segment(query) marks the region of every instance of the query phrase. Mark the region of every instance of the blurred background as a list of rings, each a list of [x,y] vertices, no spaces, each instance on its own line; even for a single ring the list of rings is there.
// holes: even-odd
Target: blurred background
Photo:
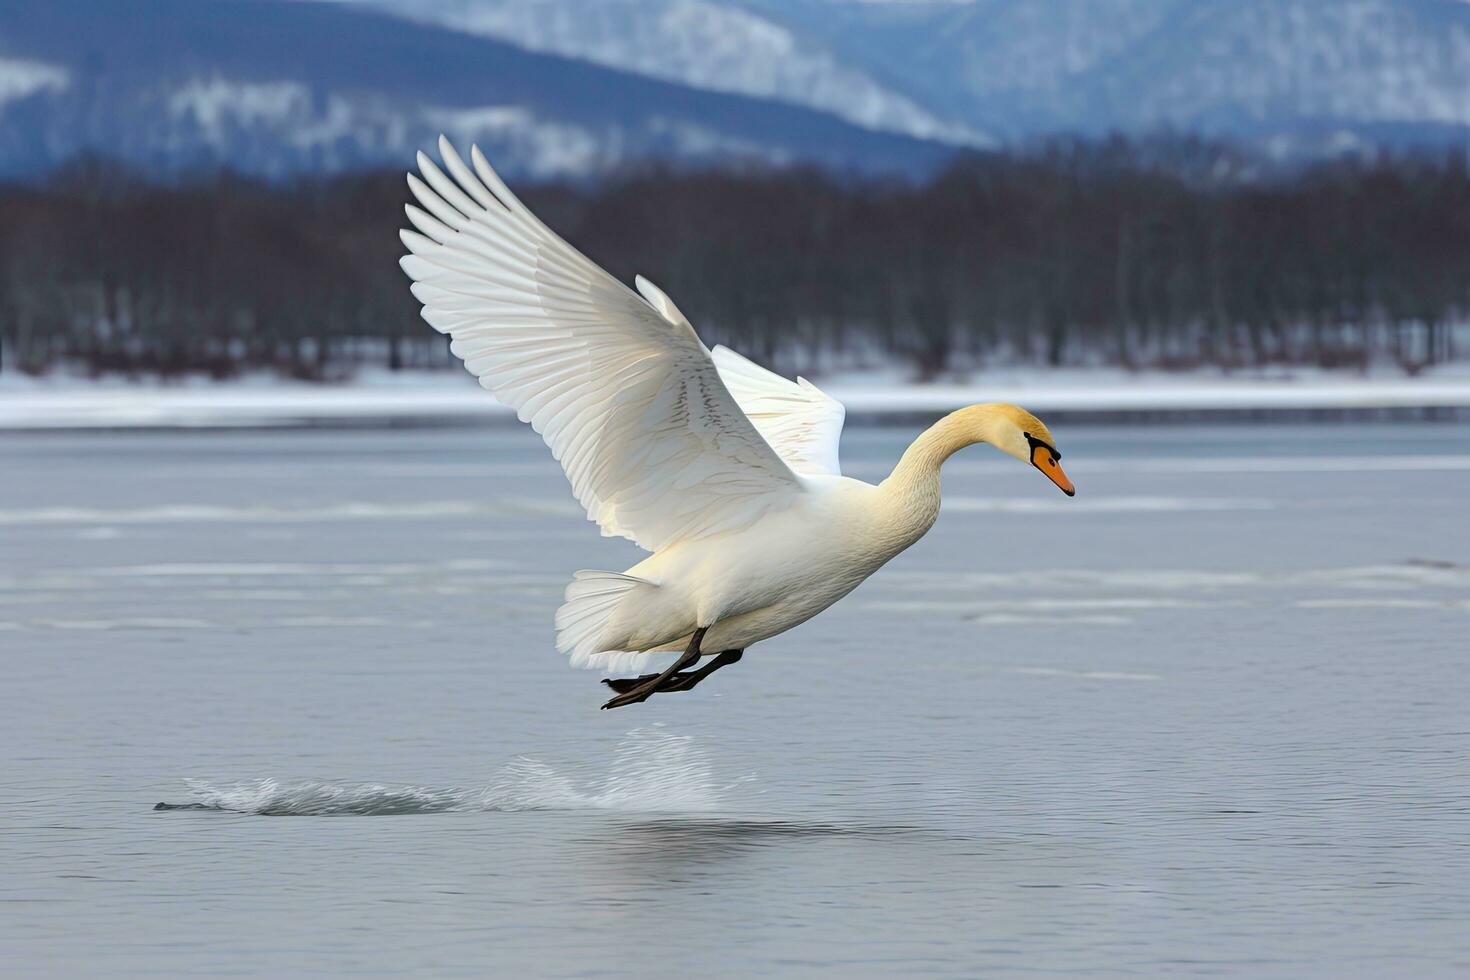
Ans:
[[[330,3],[279,0],[0,0],[0,421],[28,425],[199,417],[209,382],[285,380],[385,387],[375,406],[386,414],[494,411],[433,371],[454,367],[443,340],[423,325],[397,266],[406,168],[443,133],[461,145],[477,143],[554,228],[625,280],[641,271],[674,295],[709,343],[726,342],[780,370],[824,379],[861,409],[897,405],[930,411],[965,401],[978,384],[1063,409],[1451,407],[1470,401],[1461,363],[1470,353],[1470,4],[1459,0],[1053,0],[364,0]],[[293,414],[369,412],[343,393],[292,386]],[[192,381],[188,401],[154,389]]]
[[[0,800],[0,957],[14,976],[410,974],[592,977],[1030,975],[1464,976],[1470,911],[1470,670],[1470,426],[1470,1],[1395,0],[0,0]],[[626,282],[639,272],[664,288],[702,333],[787,374],[804,373],[848,406],[842,472],[879,482],[927,419],[971,401],[1016,401],[1048,421],[1079,491],[1069,500],[1028,467],[980,447],[946,463],[942,523],[847,599],[693,691],[606,713],[601,674],[568,670],[552,625],[574,568],[624,569],[643,557],[629,541],[598,538],[541,441],[476,385],[420,316],[398,262],[407,172],[442,134],[482,149],[547,223]]]

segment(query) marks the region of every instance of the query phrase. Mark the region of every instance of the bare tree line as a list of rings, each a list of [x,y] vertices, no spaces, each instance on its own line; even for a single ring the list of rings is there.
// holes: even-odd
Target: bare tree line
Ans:
[[[1285,364],[1357,369],[1388,362],[1410,373],[1465,354],[1454,333],[1470,312],[1470,168],[1463,150],[1433,160],[1337,163],[1266,181],[1218,180],[1148,160],[1124,143],[962,159],[927,183],[861,181],[801,170],[731,173],[643,171],[591,186],[529,187],[524,196],[549,224],[625,281],[642,271],[675,297],[709,342],[726,341],[784,369],[816,373],[834,366],[902,360],[921,378],[992,363],[1226,369]],[[227,376],[264,368],[303,378],[331,378],[373,362],[390,367],[448,365],[444,343],[422,323],[396,262],[406,189],[398,172],[323,179],[278,186],[223,174],[172,187],[149,182],[103,161],[78,161],[40,186],[0,186],[0,370],[40,373],[66,362],[96,373]]]

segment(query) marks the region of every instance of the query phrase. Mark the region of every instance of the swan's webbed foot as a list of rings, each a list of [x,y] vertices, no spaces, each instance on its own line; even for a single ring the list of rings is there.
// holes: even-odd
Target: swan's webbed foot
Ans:
[[[629,692],[640,685],[655,679],[660,675],[654,674],[649,674],[634,678],[604,678],[602,682],[616,692],[620,694]]]
[[[652,695],[655,689],[650,685],[646,684],[634,688],[629,691],[611,699],[602,705],[602,711],[642,702]]]
[[[603,710],[620,707],[644,701],[659,689],[662,684],[679,673],[679,671],[696,663],[700,656],[700,643],[708,627],[701,627],[695,630],[685,651],[669,668],[657,675],[648,675],[632,680],[632,686],[607,702],[602,706]],[[608,679],[609,686],[615,686]]]
[[[630,693],[646,685],[651,687],[647,694],[680,692],[690,690],[716,670],[739,661],[744,651],[735,650],[721,652],[708,664],[698,670],[688,671],[678,671],[668,675],[649,674],[634,678],[604,678],[602,682],[621,695]],[[616,707],[635,702],[615,698],[616,704],[611,701],[603,707]],[[662,677],[662,684],[652,685]]]
[[[689,691],[716,670],[739,661],[743,653],[742,649],[721,652],[708,664],[698,670],[677,673],[659,688],[659,693]]]

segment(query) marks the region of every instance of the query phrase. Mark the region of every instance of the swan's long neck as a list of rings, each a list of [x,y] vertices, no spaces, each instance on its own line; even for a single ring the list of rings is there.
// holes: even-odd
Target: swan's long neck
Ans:
[[[994,406],[984,404],[967,407],[945,416],[920,435],[906,450],[888,478],[880,484],[893,523],[916,540],[932,525],[939,513],[941,494],[940,472],[943,463],[957,451],[978,442],[991,441],[1000,417]]]

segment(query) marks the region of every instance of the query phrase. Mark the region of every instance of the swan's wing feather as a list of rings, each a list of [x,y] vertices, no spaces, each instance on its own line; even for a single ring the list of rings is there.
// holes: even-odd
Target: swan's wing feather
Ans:
[[[846,408],[802,377],[793,382],[758,365],[728,347],[716,346],[712,352],[712,358],[724,383],[757,430],[795,472],[806,475],[840,475],[839,444]]]
[[[401,236],[410,253],[401,262],[429,325],[451,337],[451,349],[489,390],[540,433],[567,474],[577,498],[607,535],[626,536],[651,551],[674,541],[738,529],[790,504],[803,489],[800,479],[747,420],[690,324],[657,288],[640,280],[647,302],[549,230],[512,193],[475,148],[470,169],[446,140],[439,141],[448,175],[421,153],[418,160],[422,178],[410,174],[409,185],[421,207],[408,206],[408,217],[416,229]]]

